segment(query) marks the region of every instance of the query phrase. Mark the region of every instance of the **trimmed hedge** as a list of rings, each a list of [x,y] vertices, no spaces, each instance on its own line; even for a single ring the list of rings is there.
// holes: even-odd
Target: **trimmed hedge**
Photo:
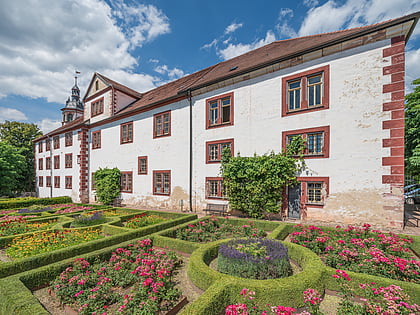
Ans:
[[[0,201],[0,209],[4,209],[24,207],[34,205],[44,205],[59,204],[72,203],[72,199],[70,197],[66,196],[61,196],[63,197],[41,198],[14,198],[3,201]]]

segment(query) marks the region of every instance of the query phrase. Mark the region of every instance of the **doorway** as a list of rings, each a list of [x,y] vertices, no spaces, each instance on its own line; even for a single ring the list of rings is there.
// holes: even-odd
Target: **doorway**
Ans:
[[[299,183],[291,187],[290,185],[288,188],[288,217],[291,218],[296,219],[300,219],[300,204],[301,188],[301,184]]]

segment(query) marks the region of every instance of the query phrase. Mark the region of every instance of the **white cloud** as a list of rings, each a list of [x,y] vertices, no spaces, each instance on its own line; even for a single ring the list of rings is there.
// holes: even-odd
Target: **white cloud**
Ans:
[[[230,25],[226,27],[224,35],[225,34],[229,34],[235,31],[243,26],[243,24],[241,23],[234,23],[230,24]]]
[[[42,119],[44,120],[35,123],[41,131],[45,134],[53,130],[58,128],[63,125],[62,124],[61,121],[49,119]]]
[[[167,65],[160,65],[154,68],[154,70],[158,73],[162,75],[167,75],[171,81],[172,80],[177,79],[182,77],[185,75],[183,71],[182,70],[175,67],[176,68],[169,69]]]
[[[319,3],[319,1],[317,0],[304,0],[303,2],[305,6],[309,7],[313,7],[318,5]]]
[[[116,73],[119,77],[111,77],[122,83],[129,81],[136,90],[142,91],[155,87],[158,79],[149,75],[135,74],[131,72],[138,62],[131,53],[131,49],[153,40],[157,37],[170,31],[169,20],[162,12],[152,5],[126,4],[122,1],[112,1],[109,6],[104,0],[51,1],[47,0],[22,0],[18,1],[3,1],[0,16],[0,95],[4,97],[13,94],[35,98],[44,97],[50,102],[62,103],[67,99],[70,87],[73,83],[73,75],[76,68],[82,73],[78,83],[82,90],[89,82],[91,74],[96,71],[105,74]]]
[[[265,38],[252,42],[254,43],[248,44],[244,44],[240,43],[238,44],[234,44],[230,43],[227,47],[218,51],[218,55],[224,60],[230,59],[237,56],[245,53],[268,44],[276,40],[276,38],[273,32],[272,31],[268,31]]]
[[[219,41],[217,40],[219,39],[214,39],[213,41],[209,43],[202,46],[201,49],[208,49],[212,47],[216,47]]]
[[[408,50],[406,53],[406,73],[405,77],[406,83],[406,93],[409,93],[413,91],[413,87],[411,84],[413,80],[420,78],[420,73],[419,69],[420,61],[420,48],[416,50]]]
[[[279,19],[280,19],[284,18],[288,16],[293,17],[293,13],[294,13],[292,9],[288,8],[281,8],[279,12]]]
[[[6,120],[19,121],[23,121],[28,119],[24,113],[18,110],[10,108],[0,107],[0,122],[4,122]]]

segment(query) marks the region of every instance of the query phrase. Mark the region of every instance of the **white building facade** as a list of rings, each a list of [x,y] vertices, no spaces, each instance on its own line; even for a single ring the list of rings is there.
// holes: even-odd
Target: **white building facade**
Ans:
[[[138,93],[95,72],[84,98],[84,114],[35,141],[38,191],[40,197],[68,195],[76,202],[95,202],[95,191],[92,182],[92,174],[101,167],[116,167],[122,171],[121,196],[123,203],[151,209],[155,208],[200,210],[208,203],[224,203],[220,173],[220,156],[224,146],[230,146],[232,152],[244,156],[282,151],[293,137],[300,136],[306,140],[305,158],[307,167],[298,177],[300,184],[286,189],[282,209],[287,217],[354,224],[368,222],[391,227],[401,227],[403,219],[404,145],[404,47],[419,17],[418,13],[366,27],[275,42],[248,53],[210,67],[147,92]],[[48,140],[52,140],[51,151],[44,147]],[[51,169],[46,167],[46,159],[51,159]],[[72,133],[72,145],[65,144]],[[58,136],[60,144],[53,146]]]

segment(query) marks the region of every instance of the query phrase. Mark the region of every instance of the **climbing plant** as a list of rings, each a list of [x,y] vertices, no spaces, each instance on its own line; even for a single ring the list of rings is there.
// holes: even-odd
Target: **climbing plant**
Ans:
[[[101,168],[94,173],[93,178],[95,183],[96,191],[96,195],[99,201],[104,204],[109,205],[119,196],[120,192],[120,181],[121,173],[118,168],[108,169],[110,168]]]
[[[304,141],[301,137],[294,137],[293,141],[289,144],[285,152],[276,154],[273,152],[260,156],[244,157],[240,156],[232,157],[228,148],[224,149],[222,158],[221,171],[225,190],[231,209],[238,210],[251,217],[256,218],[261,218],[264,212],[277,213],[281,210],[282,199],[284,188],[288,185],[297,183],[296,177],[299,172],[305,167],[303,159]]]

